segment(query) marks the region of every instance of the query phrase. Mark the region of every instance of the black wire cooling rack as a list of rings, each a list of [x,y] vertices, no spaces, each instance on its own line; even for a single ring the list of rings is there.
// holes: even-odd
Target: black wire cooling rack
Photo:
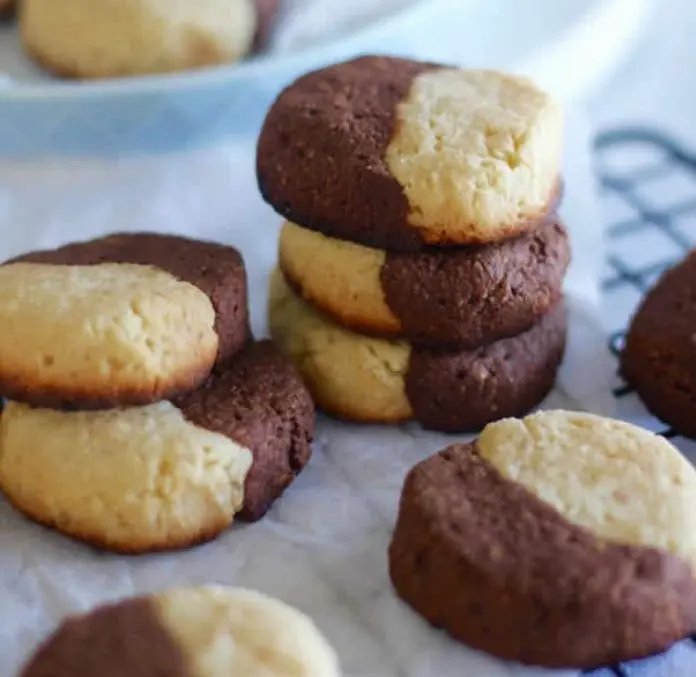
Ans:
[[[666,269],[681,260],[696,244],[696,154],[686,150],[672,138],[659,131],[641,128],[621,128],[601,133],[595,140],[595,159],[602,199],[603,214],[608,225],[606,232],[607,255],[602,283],[605,323],[610,334],[609,349],[616,359],[621,351],[626,327],[640,299]],[[663,655],[588,672],[591,677],[696,677],[696,637],[677,645]],[[613,393],[616,399],[618,417],[634,422],[670,439],[692,462],[696,462],[696,443],[679,437],[673,430],[648,414],[631,388],[621,378],[617,372]]]

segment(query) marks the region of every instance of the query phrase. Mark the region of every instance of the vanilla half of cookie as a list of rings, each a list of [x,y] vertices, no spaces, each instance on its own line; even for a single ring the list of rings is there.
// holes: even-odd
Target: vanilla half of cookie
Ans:
[[[474,443],[455,445],[417,465],[407,476],[402,495],[398,520],[389,551],[391,579],[399,595],[423,617],[465,643],[505,659],[551,667],[589,668],[635,659],[665,650],[696,628],[696,471],[667,440],[627,423],[583,413],[548,410],[522,419],[505,419],[487,426]]]
[[[0,488],[13,507],[30,519],[99,548],[122,553],[154,552],[185,548],[217,537],[237,517],[251,522],[260,519],[300,473],[310,458],[310,444],[314,430],[314,405],[298,374],[268,340],[251,345],[197,390],[173,400],[143,407],[87,412],[67,412],[36,408],[13,402],[8,403],[0,418]]]
[[[105,264],[93,266],[71,266],[29,263],[13,263],[0,268],[0,391],[3,397],[29,399],[38,405],[63,400],[90,408],[108,403],[145,403],[195,387],[208,375],[216,360],[219,342],[215,327],[216,313],[208,296],[195,286],[155,267],[129,264]]]
[[[90,677],[104,673],[124,675],[165,675],[173,677],[228,677],[235,675],[250,677],[340,677],[340,668],[336,653],[315,623],[302,612],[278,600],[252,590],[211,585],[205,587],[171,589],[153,595],[124,599],[66,619],[38,648],[22,670],[19,677],[39,677],[49,674],[53,677]]]

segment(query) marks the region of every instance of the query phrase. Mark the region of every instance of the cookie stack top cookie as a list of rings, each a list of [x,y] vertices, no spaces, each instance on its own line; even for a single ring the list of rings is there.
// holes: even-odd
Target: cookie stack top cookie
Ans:
[[[0,321],[6,329],[0,338],[0,397],[8,399],[0,420],[0,487],[8,501],[29,518],[101,548],[132,553],[182,548],[214,538],[237,517],[249,521],[259,520],[308,462],[314,425],[314,403],[296,371],[270,341],[254,341],[250,331],[246,272],[241,254],[233,247],[175,236],[144,233],[121,233],[48,251],[30,253],[0,266]]]
[[[554,210],[560,197],[560,165],[563,129],[562,113],[553,100],[527,79],[489,70],[466,70],[396,58],[367,56],[305,75],[283,90],[270,110],[259,139],[257,167],[259,186],[264,197],[284,218],[325,235],[391,251],[417,251],[428,245],[442,246],[492,242],[525,232]]]

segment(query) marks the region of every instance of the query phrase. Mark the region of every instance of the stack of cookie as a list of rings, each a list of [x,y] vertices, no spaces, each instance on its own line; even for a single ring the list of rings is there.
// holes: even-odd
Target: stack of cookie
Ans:
[[[308,462],[314,423],[314,405],[297,372],[269,341],[254,342],[249,329],[246,273],[241,254],[231,247],[172,236],[139,233],[120,234],[24,256],[0,266],[0,396],[8,400],[0,420],[0,487],[8,500],[25,516],[73,537],[112,551],[134,553],[182,548],[214,538],[237,517],[248,521],[259,520]]]
[[[566,342],[566,315],[561,288],[571,258],[567,233],[556,214],[561,190],[562,115],[553,101],[530,81],[497,72],[465,70],[395,58],[363,57],[302,76],[282,92],[267,115],[258,143],[257,174],[263,198],[287,220],[280,235],[279,264],[271,279],[269,322],[272,335],[297,364],[321,409],[338,417],[361,422],[394,422],[416,419],[426,428],[445,431],[475,431],[494,419],[525,414],[541,402],[553,386]]]

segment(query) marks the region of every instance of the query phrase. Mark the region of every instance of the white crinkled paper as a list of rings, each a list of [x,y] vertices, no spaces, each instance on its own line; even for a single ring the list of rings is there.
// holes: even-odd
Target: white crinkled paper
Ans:
[[[497,677],[547,674],[505,664],[461,646],[430,628],[397,600],[388,582],[386,553],[404,474],[413,464],[461,437],[426,433],[414,425],[393,428],[352,426],[321,419],[313,457],[303,474],[261,523],[234,527],[217,541],[187,552],[132,558],[104,555],[29,523],[0,502],[0,677],[12,677],[33,646],[67,613],[82,610],[109,599],[177,585],[216,582],[253,587],[280,598],[310,614],[322,628],[340,654],[345,674],[352,677],[462,677]],[[119,163],[79,160],[37,164],[0,162],[0,256],[4,258],[29,248],[53,246],[69,239],[82,239],[115,230],[171,231],[233,243],[242,248],[249,272],[253,320],[258,336],[264,333],[266,277],[275,259],[275,239],[280,221],[257,195],[253,173],[253,147],[220,147],[189,155],[125,160]],[[593,307],[602,255],[600,223],[595,206],[584,121],[574,117],[569,123],[564,213],[573,237],[575,260],[568,282],[572,320],[570,346],[557,391],[548,406],[574,406],[611,413],[609,361]]]

